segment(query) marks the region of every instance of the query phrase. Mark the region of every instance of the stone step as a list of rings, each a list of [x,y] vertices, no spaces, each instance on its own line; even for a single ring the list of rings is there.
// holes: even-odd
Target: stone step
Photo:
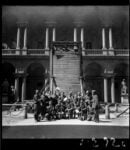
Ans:
[[[61,56],[53,56],[53,72],[55,79],[55,81],[57,85],[58,86],[66,92],[70,91],[68,90],[70,89],[74,89],[75,91],[79,91],[80,89],[79,75],[80,73],[80,56],[78,55],[73,54],[65,53],[65,55]]]

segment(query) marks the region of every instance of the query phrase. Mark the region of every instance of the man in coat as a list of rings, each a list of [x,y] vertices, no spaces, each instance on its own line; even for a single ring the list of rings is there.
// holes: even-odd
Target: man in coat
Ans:
[[[92,90],[92,107],[94,110],[94,116],[93,120],[96,122],[99,122],[99,103],[98,96],[96,90]]]

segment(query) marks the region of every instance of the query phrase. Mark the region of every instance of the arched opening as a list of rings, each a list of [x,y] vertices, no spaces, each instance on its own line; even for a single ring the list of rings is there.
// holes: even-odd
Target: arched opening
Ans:
[[[92,64],[88,64],[85,70],[84,75],[84,86],[83,84],[85,92],[87,90],[96,90],[99,96],[99,100],[102,101],[103,101],[103,82],[102,73],[103,69],[102,68],[99,64],[95,63],[90,63]]]
[[[128,71],[129,73],[128,65],[123,63],[118,64],[116,65],[114,70],[115,74],[115,96],[116,102],[119,102],[120,104],[121,100],[121,83],[124,78],[126,80],[126,84],[129,89],[129,78],[128,73],[129,75]]]
[[[1,88],[2,86],[2,102],[10,102],[11,88],[11,86],[14,86],[14,82],[15,78],[14,74],[15,72],[15,68],[12,64],[8,63],[3,63],[2,66],[2,73],[1,80],[2,78],[1,82],[2,80],[1,86],[2,84]]]
[[[36,89],[40,90],[42,89],[44,85],[45,75],[44,76],[45,71],[44,67],[40,64],[38,63],[34,63],[30,65],[27,70],[28,75],[27,78],[27,88],[26,95],[27,99],[32,99],[35,91]]]

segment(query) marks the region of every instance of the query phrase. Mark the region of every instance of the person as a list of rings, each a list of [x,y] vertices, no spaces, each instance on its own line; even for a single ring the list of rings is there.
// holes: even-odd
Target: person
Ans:
[[[41,115],[42,119],[44,119],[46,112],[46,100],[44,91],[43,91],[40,98],[41,102]]]
[[[78,100],[75,104],[74,114],[74,118],[79,118],[80,114],[79,107],[80,109],[80,107]]]
[[[96,90],[93,90],[92,93],[92,107],[94,110],[94,116],[93,120],[96,122],[99,122],[99,103],[98,96]]]
[[[87,90],[85,96],[85,101],[87,105],[92,98],[92,95],[90,91]]]
[[[61,119],[60,112],[60,104],[61,102],[59,100],[55,107],[56,115],[56,119]]]
[[[52,101],[49,101],[49,106],[46,107],[46,114],[45,115],[47,120],[49,120],[49,121],[53,119],[54,120],[55,120],[54,115],[54,108],[52,104]]]
[[[39,122],[40,120],[41,107],[40,96],[38,92],[40,91],[36,90],[33,98],[34,102],[34,117],[35,121]]]
[[[66,111],[65,109],[66,114],[66,118],[72,119],[73,113],[73,108],[70,101],[67,101],[66,106]]]
[[[15,102],[15,89],[13,85],[11,85],[10,96],[10,101],[11,103]]]
[[[92,121],[94,117],[94,110],[92,106],[92,101],[90,101],[88,106],[87,107],[87,113],[88,111],[87,116],[87,121]]]
[[[127,88],[125,79],[123,79],[121,83],[122,87],[121,89],[121,93],[122,95],[126,95],[127,93]]]
[[[80,119],[82,120],[86,120],[87,118],[87,107],[86,103],[82,100],[81,99],[80,106],[80,115],[81,113]]]

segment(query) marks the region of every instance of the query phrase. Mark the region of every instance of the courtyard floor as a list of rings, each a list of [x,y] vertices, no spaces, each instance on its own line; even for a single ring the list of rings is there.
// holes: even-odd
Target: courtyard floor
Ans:
[[[121,112],[127,108],[129,107],[127,106],[122,106],[118,108],[118,113],[114,112],[114,107],[111,107],[110,119],[106,119],[104,114],[100,114],[99,116],[100,120],[99,123],[97,123],[93,121],[82,121],[78,119],[64,119],[52,121],[49,121],[43,120],[39,122],[35,122],[33,115],[33,114],[29,113],[27,119],[24,119],[24,111],[22,112],[18,115],[17,111],[12,114],[13,115],[7,114],[7,111],[3,111],[2,114],[2,118],[3,138],[79,138],[83,137],[84,138],[95,137],[100,138],[105,136],[109,137],[128,138],[129,136],[129,110],[119,117],[115,117]]]

